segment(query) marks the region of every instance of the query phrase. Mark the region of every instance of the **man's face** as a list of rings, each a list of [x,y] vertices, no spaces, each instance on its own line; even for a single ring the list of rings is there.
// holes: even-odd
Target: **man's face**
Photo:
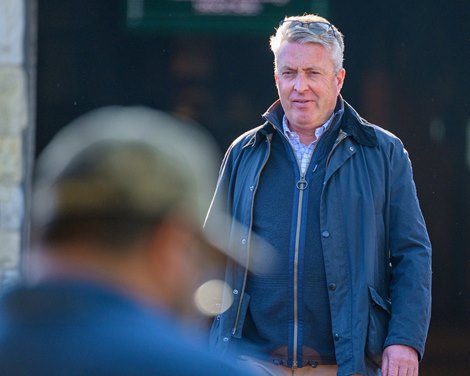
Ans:
[[[277,72],[274,74],[279,97],[292,131],[309,132],[314,130],[325,123],[334,111],[337,99],[343,84],[345,72],[342,68],[336,75],[333,61],[329,49],[319,44],[311,43],[301,44],[293,42],[284,42],[280,47],[277,58]]]

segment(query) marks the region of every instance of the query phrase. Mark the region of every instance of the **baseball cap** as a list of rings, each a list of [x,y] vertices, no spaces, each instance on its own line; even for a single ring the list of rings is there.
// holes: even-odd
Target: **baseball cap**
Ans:
[[[52,221],[72,216],[109,216],[124,213],[132,217],[152,218],[161,215],[170,208],[179,208],[201,226],[209,206],[217,175],[218,148],[208,134],[197,124],[180,120],[163,112],[144,107],[128,107],[110,106],[95,110],[78,118],[60,131],[41,154],[37,160],[32,213],[34,226],[41,227]]]

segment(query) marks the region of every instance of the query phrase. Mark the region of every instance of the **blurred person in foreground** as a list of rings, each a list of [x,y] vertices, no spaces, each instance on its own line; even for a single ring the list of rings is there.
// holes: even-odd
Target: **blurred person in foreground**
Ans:
[[[418,201],[409,157],[400,140],[389,132],[364,120],[340,95],[345,77],[343,62],[344,41],[341,32],[325,18],[313,15],[285,18],[269,41],[274,57],[274,76],[279,98],[263,115],[265,123],[245,133],[233,142],[226,154],[206,226],[209,230],[214,223],[212,211],[222,207],[244,227],[235,232],[229,225],[226,232],[231,243],[238,246],[250,257],[260,250],[250,242],[254,232],[275,249],[277,265],[270,274],[260,275],[251,272],[245,267],[229,263],[226,270],[227,282],[233,289],[234,305],[214,320],[211,332],[211,344],[220,351],[240,347],[257,364],[276,364],[278,373],[289,375],[363,375],[418,376],[418,361],[422,358],[430,319],[431,246]],[[258,359],[247,351],[250,345],[265,355]]]
[[[30,278],[4,295],[0,307],[0,375],[250,375],[249,371],[241,368],[234,362],[206,352],[190,334],[191,329],[177,320],[189,319],[195,306],[193,298],[197,286],[216,275],[226,259],[202,233],[202,224],[216,177],[214,146],[204,134],[193,125],[184,124],[163,113],[140,107],[107,107],[83,116],[61,131],[39,157],[33,195],[33,215],[32,230],[36,240],[30,256]],[[207,305],[213,297],[206,296],[198,303]]]

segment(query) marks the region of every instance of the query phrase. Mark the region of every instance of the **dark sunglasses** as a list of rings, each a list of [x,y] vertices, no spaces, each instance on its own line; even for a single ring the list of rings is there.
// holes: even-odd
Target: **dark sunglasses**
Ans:
[[[336,37],[336,33],[332,24],[325,22],[318,21],[306,22],[293,19],[295,20],[284,20],[280,21],[279,26],[280,26],[286,23],[290,23],[289,28],[301,27],[306,28],[311,31],[317,33],[328,33]]]

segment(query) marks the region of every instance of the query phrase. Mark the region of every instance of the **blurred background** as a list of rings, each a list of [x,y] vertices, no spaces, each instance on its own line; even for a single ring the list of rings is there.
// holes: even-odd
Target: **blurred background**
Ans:
[[[421,375],[467,375],[470,352],[470,103],[467,94],[470,83],[470,2],[465,0],[350,1],[242,0],[238,1],[210,0],[39,0],[37,4],[37,71],[35,153],[39,153],[60,128],[79,115],[101,106],[111,104],[133,105],[142,104],[194,119],[209,129],[223,151],[238,134],[262,123],[261,115],[276,98],[273,76],[273,58],[267,40],[283,16],[314,12],[325,16],[345,34],[345,66],[347,74],[342,96],[366,118],[393,132],[403,140],[411,156],[419,196],[433,245],[433,315],[427,350],[421,370]]]

